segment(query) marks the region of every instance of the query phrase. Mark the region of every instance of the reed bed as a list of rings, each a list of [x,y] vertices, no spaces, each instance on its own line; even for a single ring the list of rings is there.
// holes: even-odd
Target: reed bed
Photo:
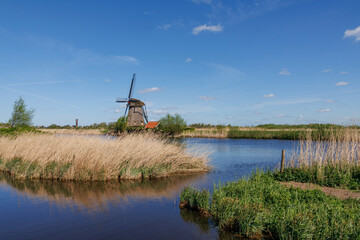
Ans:
[[[101,129],[37,129],[42,132],[55,134],[68,135],[103,135],[103,130]]]
[[[348,128],[342,129],[330,129],[318,136],[308,133],[305,138],[299,142],[298,150],[294,151],[290,158],[286,163],[286,168],[283,172],[275,171],[274,175],[277,180],[284,181],[293,181],[317,183],[324,186],[356,189],[360,189],[360,134],[358,129]],[[325,135],[327,140],[321,140]]]
[[[46,134],[24,134],[14,138],[8,137],[0,137],[0,170],[7,172],[17,178],[32,178],[66,180],[113,180],[163,177],[171,175],[192,173],[208,171],[207,160],[208,155],[201,150],[193,148],[188,150],[183,144],[175,142],[163,137],[152,134],[129,134],[119,138],[113,138],[81,136],[57,136]]]
[[[249,179],[242,179],[224,184],[219,184],[214,186],[214,190],[211,196],[207,190],[197,190],[191,187],[185,188],[182,192],[180,198],[180,207],[190,209],[202,213],[207,213],[215,224],[222,230],[247,238],[258,239],[359,239],[360,233],[360,206],[357,200],[352,199],[342,200],[326,195],[321,190],[302,190],[298,188],[287,187],[274,180],[269,174],[258,172],[251,175]]]

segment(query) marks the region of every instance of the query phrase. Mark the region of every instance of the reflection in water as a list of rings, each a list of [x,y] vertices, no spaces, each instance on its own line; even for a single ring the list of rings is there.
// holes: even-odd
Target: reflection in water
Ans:
[[[195,181],[201,181],[205,176],[201,174],[199,175],[175,176],[162,179],[115,182],[90,182],[92,181],[80,182],[73,181],[63,182],[46,180],[24,179],[15,179],[4,173],[0,173],[0,184],[6,184],[27,197],[34,198],[41,198],[54,202],[59,205],[74,206],[99,211],[106,210],[109,202],[121,203],[122,202],[127,202],[128,198],[157,199],[164,198],[171,199],[175,198],[184,187]]]
[[[179,210],[178,203],[182,188],[191,184],[199,189],[208,189],[212,191],[214,183],[224,183],[250,174],[255,168],[272,169],[279,163],[282,149],[290,153],[296,143],[292,141],[264,140],[196,139],[183,139],[187,146],[195,145],[213,149],[210,162],[214,168],[210,173],[202,175],[182,176],[146,181],[106,182],[67,182],[28,180],[16,180],[0,173],[0,239],[50,239],[85,239],[172,239],[176,240],[189,239],[234,239],[233,234],[220,231],[212,224],[211,220],[198,215],[185,209]]]
[[[181,208],[180,211],[180,215],[182,219],[186,222],[194,224],[202,233],[208,234],[211,229],[211,228],[216,227],[211,223],[211,218],[200,214],[199,212],[190,210],[190,209],[185,208]],[[239,237],[230,232],[227,232],[219,230],[219,239],[222,240],[239,239]]]
[[[210,226],[209,218],[198,213],[198,212],[190,210],[186,208],[181,208],[180,211],[180,215],[185,222],[187,222],[194,223],[202,232],[207,233],[209,232]]]

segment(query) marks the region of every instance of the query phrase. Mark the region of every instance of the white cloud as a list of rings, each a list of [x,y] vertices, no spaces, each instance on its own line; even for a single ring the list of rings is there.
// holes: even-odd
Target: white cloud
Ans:
[[[359,25],[356,29],[352,29],[346,30],[344,34],[344,38],[354,37],[356,41],[360,41],[360,27]]]
[[[104,65],[111,64],[128,64],[139,65],[140,61],[136,58],[131,56],[125,56],[127,55],[122,56],[116,55],[104,55],[93,53],[92,51],[88,50],[78,50],[75,54],[74,52],[75,57],[73,61],[71,61],[71,64],[79,65],[86,64]]]
[[[156,87],[152,87],[152,88],[145,89],[137,91],[140,93],[144,93],[155,92],[160,91],[160,88]]]
[[[291,99],[282,101],[272,102],[266,102],[255,104],[253,104],[254,107],[259,108],[265,107],[268,106],[288,105],[301,104],[306,103],[310,103],[322,101],[321,99],[317,98],[302,98],[298,99]]]
[[[348,74],[348,72],[347,71],[344,71],[340,72],[340,74]]]
[[[330,72],[334,70],[331,69],[326,69],[322,70],[322,72]]]
[[[163,24],[157,27],[158,29],[167,30],[173,25],[170,24]]]
[[[272,94],[266,94],[262,97],[267,98],[271,98],[275,97],[275,95],[271,93]]]
[[[329,108],[325,108],[327,109],[320,109],[316,111],[319,113],[324,112],[328,112],[332,110]]]
[[[328,100],[325,100],[325,102],[329,103],[333,103],[334,101],[330,99],[326,99]]]
[[[68,63],[78,65],[82,65],[87,64],[85,65],[93,64],[97,65],[104,64],[123,64],[127,63],[128,64],[139,65],[140,61],[133,56],[123,55],[105,55],[95,52],[90,49],[79,49],[70,44],[59,41],[55,39],[43,37],[36,35],[27,35],[26,38],[29,43],[39,45],[45,48],[52,50],[56,50],[64,53],[70,55],[73,59]]]
[[[283,70],[278,73],[278,74],[283,76],[287,76],[291,74],[287,69],[283,69]]]
[[[217,99],[214,97],[201,96],[199,97],[202,101],[203,100],[207,101]]]
[[[125,62],[137,64],[139,63],[139,60],[134,57],[130,56],[113,56],[114,58],[120,62]]]
[[[82,80],[74,80],[70,81],[49,81],[35,82],[31,82],[15,83],[0,85],[3,86],[19,86],[36,85],[45,85],[52,84],[67,83],[78,82],[82,82]]]
[[[169,111],[159,110],[153,110],[149,111],[150,114],[161,115],[169,113],[167,112]]]
[[[299,115],[298,118],[301,119],[305,117],[303,115]]]
[[[226,74],[232,76],[245,75],[244,73],[235,68],[229,66],[217,64],[207,64],[210,66],[220,71],[221,71],[222,74]]]
[[[336,86],[343,86],[348,85],[348,82],[344,81],[342,81],[337,83],[336,82]]]
[[[184,61],[187,62],[191,62],[193,60],[190,58],[188,58]]]
[[[221,24],[215,25],[211,25],[203,24],[205,25],[200,25],[194,28],[192,32],[194,35],[198,35],[199,33],[203,31],[216,32],[222,32],[223,30],[223,26],[222,28]]]
[[[190,0],[193,2],[197,4],[205,3],[206,4],[211,4],[212,2],[212,0]]]
[[[285,115],[283,114],[277,114],[276,117],[279,118],[285,117]]]
[[[55,101],[47,97],[42,96],[35,94],[33,94],[29,92],[21,91],[16,89],[10,88],[3,86],[0,85],[0,88],[6,90],[22,94],[30,96],[44,100],[45,102],[52,103],[50,102],[54,103],[70,107],[78,109],[80,109],[80,107],[74,105],[63,103],[64,102]]]
[[[161,107],[162,110],[171,110],[178,109],[178,107],[171,106],[169,107]]]
[[[111,80],[109,79],[104,79],[105,82],[111,82]]]

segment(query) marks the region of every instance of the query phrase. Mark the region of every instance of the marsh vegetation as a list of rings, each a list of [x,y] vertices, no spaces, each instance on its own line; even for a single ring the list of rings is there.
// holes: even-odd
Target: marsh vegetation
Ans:
[[[314,183],[324,186],[356,189],[360,189],[360,134],[356,127],[331,130],[326,133],[327,141],[322,141],[321,136],[314,136],[308,133],[305,139],[299,141],[298,148],[290,157],[286,164],[285,172],[275,171],[274,174],[275,179],[282,181],[292,181]]]
[[[209,214],[213,222],[223,230],[229,231],[244,237],[254,238],[259,239],[263,238],[280,239],[355,239],[359,236],[360,228],[360,206],[357,200],[340,200],[333,197],[327,196],[320,190],[302,190],[298,188],[287,187],[274,180],[270,175],[262,172],[255,172],[247,179],[242,179],[224,184],[215,184],[212,195],[206,190],[198,190],[190,186],[183,190],[180,197],[180,203],[181,207],[189,208],[196,211]]]
[[[205,172],[209,170],[207,163],[207,154],[196,149],[187,149],[182,144],[160,136],[152,134],[129,134],[119,138],[109,138],[82,136],[56,136],[48,134],[22,134],[16,137],[0,137],[0,170],[10,173],[13,177],[20,178],[32,178],[66,180],[111,180],[147,178],[153,178],[179,174],[184,174],[200,172]]]
[[[304,138],[297,142],[298,146],[286,163],[286,167],[284,171],[277,170],[264,172],[258,171],[245,178],[233,182],[215,184],[212,195],[208,190],[198,190],[190,186],[184,189],[180,196],[180,207],[190,209],[206,216],[210,216],[213,222],[222,229],[244,237],[255,238],[288,239],[357,239],[360,234],[360,207],[358,198],[342,200],[331,196],[327,196],[324,192],[318,189],[311,190],[308,186],[305,190],[291,187],[296,184],[283,184],[278,181],[290,181],[306,183],[313,183],[323,186],[360,190],[360,136],[358,128],[350,127],[343,128],[327,129],[304,132]]]

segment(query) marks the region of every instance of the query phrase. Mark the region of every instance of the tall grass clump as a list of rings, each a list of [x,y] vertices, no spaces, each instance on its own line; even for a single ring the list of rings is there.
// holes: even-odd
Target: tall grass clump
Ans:
[[[252,175],[248,180],[244,179],[224,184],[215,185],[213,193],[209,200],[210,204],[209,211],[212,220],[220,229],[235,233],[243,237],[260,239],[264,238],[279,239],[358,239],[360,235],[360,205],[357,200],[340,200],[333,197],[327,196],[320,190],[303,190],[296,188],[290,188],[282,185],[276,181],[268,174],[257,172]],[[201,194],[202,191],[185,189],[182,194],[189,196],[181,199],[181,205],[184,201],[188,201],[195,196]]]
[[[113,139],[100,137],[78,136],[57,136],[46,134],[24,134],[16,137],[0,137],[0,170],[7,172],[17,178],[33,178],[67,180],[96,180],[129,179],[159,177],[177,174],[208,171],[207,160],[207,154],[195,149],[186,149],[184,145],[153,134],[131,134],[118,138]]]
[[[290,181],[309,182],[331,187],[338,187],[354,189],[360,189],[360,168],[359,164],[360,156],[360,134],[357,128],[347,128],[339,129],[326,130],[318,136],[308,133],[305,139],[300,141],[298,148],[292,155],[290,159],[287,163],[287,167],[282,173],[275,171],[274,175],[277,180],[286,181]],[[321,140],[325,134],[328,140]]]

